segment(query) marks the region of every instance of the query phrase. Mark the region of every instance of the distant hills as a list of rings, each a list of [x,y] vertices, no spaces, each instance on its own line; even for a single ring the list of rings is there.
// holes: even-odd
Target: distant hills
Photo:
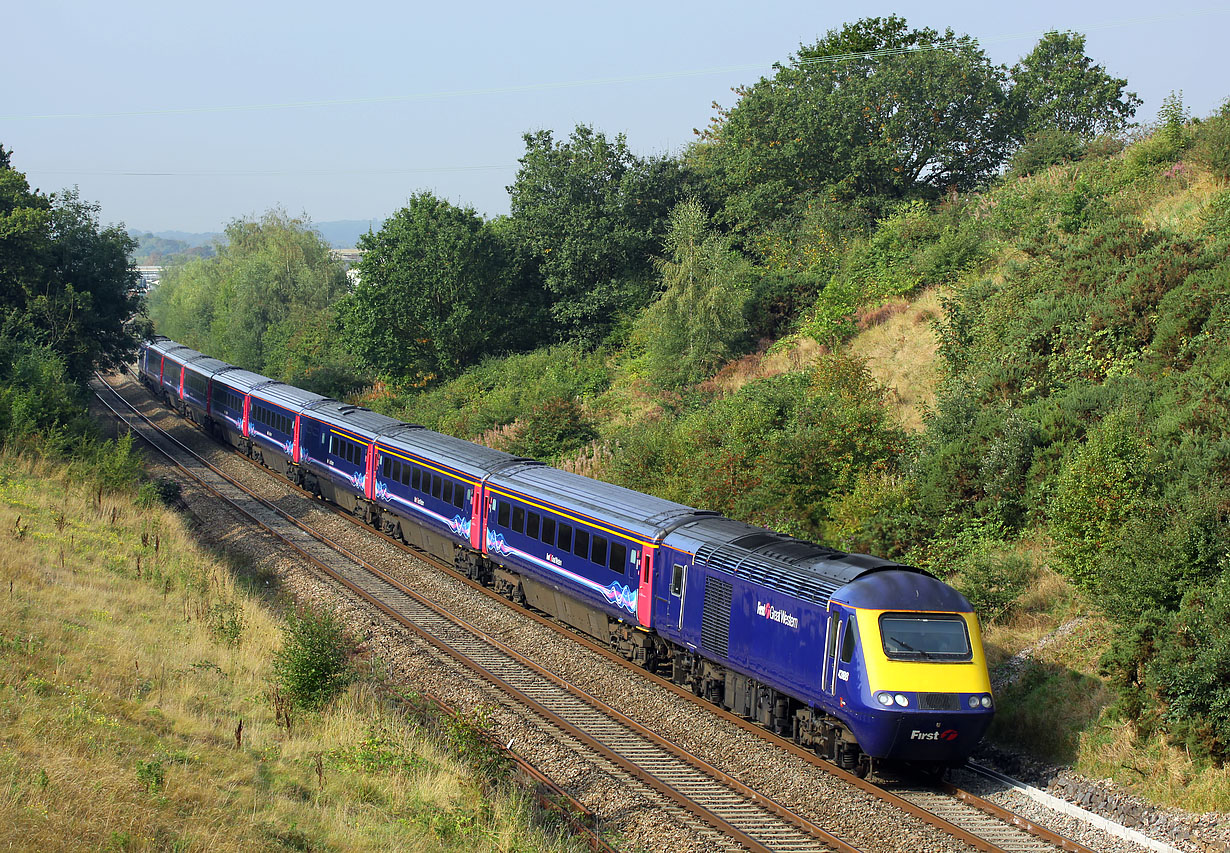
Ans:
[[[153,232],[129,229],[128,234],[138,240],[138,248],[133,254],[133,259],[138,265],[159,266],[185,261],[195,257],[211,257],[214,253],[213,244],[225,238],[221,232],[198,233],[178,231],[165,231]],[[360,235],[370,230],[377,231],[383,226],[383,219],[366,220],[347,220],[313,223],[313,227],[332,248],[351,248],[356,246]]]

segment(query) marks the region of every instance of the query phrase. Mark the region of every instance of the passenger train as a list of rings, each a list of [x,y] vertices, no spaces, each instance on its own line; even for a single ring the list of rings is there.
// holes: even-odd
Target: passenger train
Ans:
[[[159,336],[140,348],[139,374],[146,385],[180,414],[287,479],[352,513],[384,532],[452,564],[467,576],[590,635],[642,667],[826,756],[844,768],[863,774],[884,761],[955,767],[968,758],[995,713],[978,620],[962,594],[921,570],[877,557],[835,550],[694,508],[552,468],[311,393],[228,364]]]

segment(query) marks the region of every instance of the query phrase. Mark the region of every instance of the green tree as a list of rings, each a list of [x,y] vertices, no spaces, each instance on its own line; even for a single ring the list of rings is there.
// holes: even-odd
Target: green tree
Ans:
[[[1085,36],[1079,33],[1051,31],[1045,34],[1033,50],[1012,68],[1009,98],[1018,141],[1041,134],[1054,133],[1069,134],[1086,139],[1099,135],[1119,133],[1126,128],[1142,101],[1132,92],[1126,91],[1127,80],[1110,76],[1102,65],[1096,65],[1085,53]]]
[[[75,188],[47,196],[30,188],[23,173],[12,168],[10,152],[0,148],[0,331],[2,337],[44,347],[58,355],[72,381],[83,382],[95,368],[109,369],[122,363],[133,353],[145,327],[135,321],[142,308],[142,300],[136,288],[137,276],[127,257],[133,242],[119,226],[100,227],[97,206],[81,200]]]
[[[665,230],[668,213],[683,191],[684,177],[679,164],[667,159],[642,159],[631,152],[622,133],[613,140],[587,126],[578,124],[566,142],[556,142],[548,129],[524,135],[526,150],[510,192],[510,224],[537,264],[550,299],[557,337],[579,339],[591,344],[602,340],[621,314],[638,310],[648,303],[653,293],[652,257]]]
[[[749,265],[730,248],[729,241],[710,230],[707,213],[698,200],[690,199],[678,204],[672,212],[664,247],[667,255],[658,262],[664,291],[642,314],[637,325],[645,343],[651,375],[658,384],[667,387],[676,387],[700,380],[728,357],[739,342],[746,337],[748,325],[743,312],[750,291],[746,282]]]
[[[493,350],[502,348],[509,329],[522,317],[504,263],[503,243],[471,207],[459,208],[426,192],[412,196],[408,205],[386,221],[379,233],[364,235],[359,243],[365,254],[359,266],[360,282],[339,307],[342,325],[351,350],[362,364],[392,378],[419,383],[455,375]]]
[[[731,109],[719,111],[691,154],[696,166],[717,183],[728,198],[723,217],[753,231],[789,215],[800,198],[932,195],[946,188],[970,189],[992,175],[1002,162],[1008,147],[1003,67],[993,65],[971,37],[927,29],[910,29],[903,18],[867,18],[832,31],[812,46],[804,46],[771,77],[737,90],[740,99]]]
[[[214,257],[195,260],[169,268],[150,298],[150,311],[159,332],[224,360],[287,381],[304,380],[310,386],[312,373],[344,361],[331,330],[334,323],[334,304],[348,288],[342,267],[331,257],[328,246],[307,220],[289,217],[284,211],[271,210],[258,220],[239,219],[230,223]],[[332,393],[335,387],[317,388]]]

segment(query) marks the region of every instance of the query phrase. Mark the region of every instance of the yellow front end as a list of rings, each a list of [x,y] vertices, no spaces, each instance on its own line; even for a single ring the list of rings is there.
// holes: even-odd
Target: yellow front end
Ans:
[[[978,620],[973,613],[937,613],[924,611],[880,610],[858,609],[856,613],[859,635],[862,639],[867,688],[872,692],[881,691],[932,693],[989,694],[991,689]],[[917,660],[892,660],[886,655],[880,629],[880,615],[887,613],[914,613],[919,616],[958,616],[966,623],[972,655],[969,661],[952,662]]]

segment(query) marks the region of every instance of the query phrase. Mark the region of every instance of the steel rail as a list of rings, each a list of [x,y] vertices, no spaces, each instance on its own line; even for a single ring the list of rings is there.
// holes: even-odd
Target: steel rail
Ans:
[[[275,530],[263,513],[254,512],[211,482],[142,432],[140,436],[211,493],[231,505],[321,571],[436,648],[489,681],[551,723],[699,819],[754,851],[814,850],[816,840],[841,853],[859,853],[858,849],[684,750],[592,696],[557,677],[457,615],[450,614],[338,544],[331,541],[227,475],[160,428],[103,380],[103,385],[128,406],[149,429],[227,485],[341,557],[368,577],[377,579],[403,599],[396,608],[364,587],[362,581],[331,565],[303,541]],[[564,714],[529,695],[509,677],[474,659],[476,653],[460,648],[466,638],[476,638],[533,675],[527,682],[540,685],[546,681],[587,707],[597,710],[616,725],[613,736],[617,741],[627,731],[649,743],[667,757],[644,755],[635,760],[625,755],[575,721],[575,708]],[[439,624],[435,633],[420,623],[434,617],[461,631],[463,637],[442,637]],[[728,791],[706,806],[704,786],[716,783]],[[768,826],[757,810],[774,817],[776,826]],[[132,425],[127,417],[98,396],[123,421]],[[413,620],[404,613],[407,609],[417,610]],[[643,764],[656,764],[656,770],[647,770]],[[702,778],[690,777],[688,771],[699,773]]]

